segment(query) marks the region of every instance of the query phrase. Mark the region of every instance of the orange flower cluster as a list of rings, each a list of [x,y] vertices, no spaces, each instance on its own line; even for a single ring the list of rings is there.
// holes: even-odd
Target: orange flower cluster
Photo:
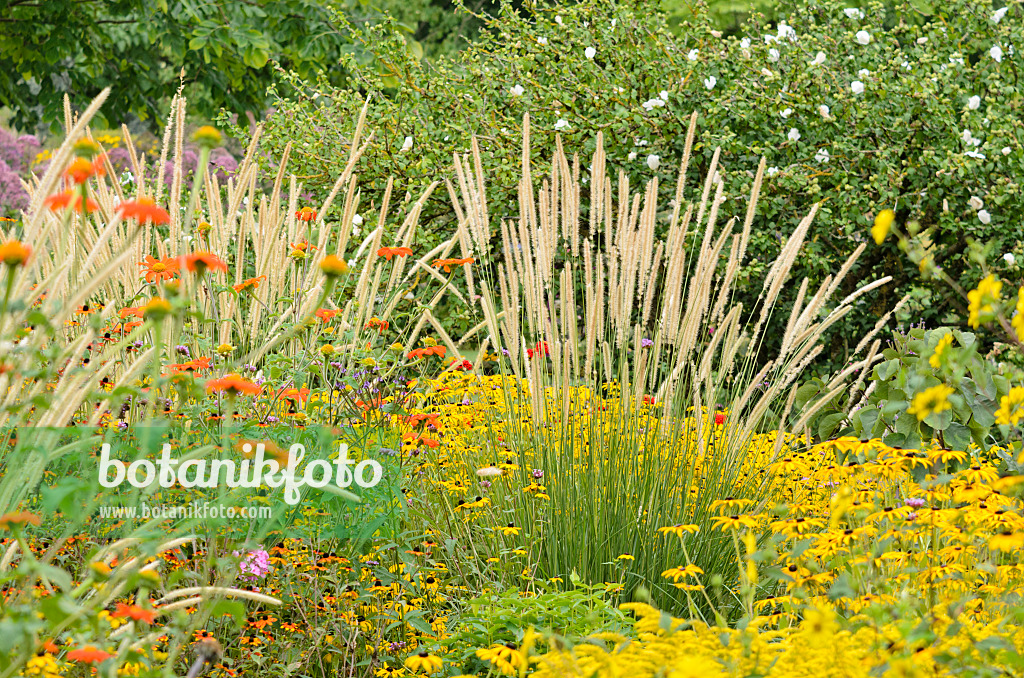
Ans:
[[[410,359],[414,359],[427,357],[431,355],[436,355],[439,357],[443,358],[446,352],[446,348],[443,346],[434,346],[430,347],[426,347],[412,350],[407,356]]]
[[[535,348],[531,348],[527,349],[527,353],[528,357],[532,359],[535,354],[539,355],[542,349],[545,356],[550,355],[548,345],[546,341],[538,341]]]
[[[317,212],[308,206],[300,209],[295,212],[295,217],[297,220],[307,222],[315,220],[317,216]]]
[[[335,317],[341,314],[341,310],[329,309],[321,308],[316,311],[315,314],[316,317],[325,322],[329,322]]]
[[[383,247],[378,250],[377,255],[384,258],[389,261],[395,256],[403,257],[413,254],[413,251],[407,247]]]
[[[389,328],[389,322],[376,317],[372,317],[366,324],[364,329],[377,328],[379,333],[383,333],[385,331]]]
[[[148,624],[152,624],[155,620],[157,616],[157,612],[153,610],[149,610],[136,605],[129,605],[123,602],[117,604],[115,612],[111,616],[114,618],[130,618],[136,621],[142,621]]]
[[[452,266],[468,265],[474,262],[474,258],[468,257],[470,258],[454,259],[439,259],[434,261],[432,265],[436,268],[443,268],[445,272],[450,272]]]

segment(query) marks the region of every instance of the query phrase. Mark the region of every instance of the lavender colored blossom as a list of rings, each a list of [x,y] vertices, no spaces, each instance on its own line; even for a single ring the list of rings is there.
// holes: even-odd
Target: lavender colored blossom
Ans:
[[[641,348],[646,348],[652,346],[654,344],[653,340],[646,338],[642,338],[641,341]]]
[[[261,547],[248,552],[241,561],[240,566],[241,573],[239,577],[248,581],[252,581],[267,574],[273,570],[269,562],[269,553]],[[235,556],[241,555],[239,551],[234,551]]]
[[[533,468],[532,473],[533,478],[538,479],[542,479],[544,474],[543,470],[539,469],[534,469]]]
[[[923,507],[926,503],[926,499],[919,497],[912,497],[904,500],[904,504],[909,507],[915,508],[919,508]]]

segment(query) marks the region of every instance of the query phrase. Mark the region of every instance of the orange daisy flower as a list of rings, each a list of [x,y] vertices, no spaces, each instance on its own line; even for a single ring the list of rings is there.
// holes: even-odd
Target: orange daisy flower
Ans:
[[[321,308],[315,312],[315,316],[325,322],[328,322],[334,318],[335,316],[340,315],[341,311],[339,310]]]
[[[409,247],[383,247],[378,250],[377,255],[384,258],[389,261],[395,256],[405,257],[414,253]]]
[[[11,268],[24,264],[30,256],[32,251],[31,247],[23,244],[17,240],[10,240],[0,246],[0,262]]]
[[[199,251],[185,256],[184,259],[187,269],[191,272],[203,273],[208,269],[216,271],[221,271],[226,273],[228,269],[226,263],[216,255],[208,251]]]
[[[286,400],[297,400],[303,402],[308,398],[309,390],[308,388],[304,388],[298,389],[293,387],[281,389],[278,393],[279,398]]]
[[[155,201],[149,198],[144,197],[134,201],[122,202],[117,209],[121,214],[123,219],[135,219],[140,223],[150,223],[156,225],[169,223],[170,217],[169,213],[156,205]]]
[[[474,258],[464,258],[460,259],[439,259],[434,261],[432,265],[436,268],[443,268],[446,272],[450,272],[452,266],[466,265],[474,262]]]
[[[86,646],[72,651],[67,654],[67,659],[84,663],[99,663],[114,656],[91,645]]]
[[[151,283],[157,280],[172,280],[179,271],[179,262],[174,258],[170,258],[159,260],[151,255],[147,255],[144,261],[138,263],[144,270],[146,281]]]
[[[295,218],[298,220],[308,222],[316,219],[317,212],[311,208],[307,206],[300,209],[295,212]]]
[[[9,529],[14,526],[20,526],[27,523],[37,526],[41,525],[41,519],[38,515],[25,511],[19,512],[11,512],[0,516],[0,529]]]
[[[244,291],[252,290],[256,289],[261,281],[266,280],[267,276],[263,275],[258,277],[248,279],[238,284],[233,286],[233,288],[236,292],[240,293]]]
[[[224,392],[231,396],[235,396],[239,394],[252,395],[257,395],[262,392],[262,388],[258,385],[245,379],[237,374],[231,374],[221,378],[208,381],[206,385],[206,389],[208,393],[219,392]]]
[[[75,159],[68,168],[65,173],[65,177],[77,184],[82,184],[91,176],[102,177],[105,173],[105,169],[102,155],[94,161],[90,162],[88,159],[81,157]]]
[[[78,214],[95,212],[99,207],[95,201],[89,198],[85,198],[83,206],[83,197],[78,191],[72,190],[47,197],[44,201],[44,205],[54,212],[67,209],[70,205]]]
[[[443,358],[447,348],[443,346],[434,346],[432,347],[427,347],[416,349],[408,353],[407,357],[410,359],[423,358],[432,355],[436,355]]]
[[[377,328],[379,333],[383,333],[385,331],[389,328],[389,322],[382,320],[378,318],[374,317],[369,320],[366,324],[364,329]]]
[[[128,617],[136,621],[142,621],[148,624],[152,624],[155,620],[157,616],[157,612],[153,610],[148,610],[136,605],[128,605],[124,603],[118,603],[115,611],[111,616],[115,618],[121,618]]]

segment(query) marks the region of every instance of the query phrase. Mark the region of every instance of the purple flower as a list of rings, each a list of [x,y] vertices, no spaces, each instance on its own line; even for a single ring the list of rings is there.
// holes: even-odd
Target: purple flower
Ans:
[[[491,487],[492,485],[491,481],[487,480],[481,480],[479,483],[482,488],[487,489]]]
[[[190,352],[188,347],[184,345],[178,345],[174,347],[176,352],[190,358]]]
[[[261,547],[247,553],[240,563],[241,578],[248,581],[252,581],[267,574],[273,570],[269,562],[269,553]],[[235,556],[241,555],[239,551],[233,551]]]
[[[926,499],[919,497],[912,497],[904,500],[904,504],[909,507],[914,508],[920,508],[926,505]]]
[[[652,346],[654,344],[653,340],[646,338],[642,338],[641,341],[641,348],[646,348]]]
[[[539,469],[534,469],[533,468],[532,473],[533,478],[538,479],[542,479],[544,474],[543,470]]]

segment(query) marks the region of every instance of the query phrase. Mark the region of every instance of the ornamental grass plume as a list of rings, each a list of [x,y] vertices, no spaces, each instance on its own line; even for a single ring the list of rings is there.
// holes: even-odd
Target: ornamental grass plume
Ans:
[[[519,218],[491,221],[479,147],[474,139],[470,154],[455,157],[456,182],[449,187],[470,256],[487,259],[499,241],[505,254],[496,278],[482,275],[482,302],[489,339],[511,358],[503,369],[516,387],[503,389],[509,411],[523,412],[524,424],[510,433],[514,447],[550,474],[547,532],[558,537],[541,543],[540,576],[563,576],[575,569],[585,581],[600,582],[615,579],[614,559],[620,553],[632,553],[630,589],[643,582],[662,603],[679,599],[678,592],[658,582],[658,575],[671,565],[667,552],[652,548],[657,527],[681,522],[705,528],[688,547],[691,560],[706,571],[734,577],[735,563],[722,555],[723,535],[712,530],[711,503],[724,496],[745,496],[758,503],[770,501],[764,476],[744,475],[744,465],[771,406],[790,395],[798,378],[820,352],[823,333],[851,310],[853,301],[888,279],[863,287],[838,303],[831,301],[863,247],[815,291],[803,280],[777,354],[759,365],[753,361],[761,350],[768,325],[817,208],[801,220],[766,275],[757,307],[747,309],[732,303],[733,288],[750,239],[766,162],[758,166],[745,213],[727,217],[724,184],[716,178],[720,152],[714,151],[703,185],[690,187],[686,181],[698,116],[692,115],[670,210],[658,208],[659,180],[655,177],[636,195],[621,174],[617,189],[607,175],[602,134],[598,132],[585,194],[580,181],[580,161],[556,147],[548,175],[539,187],[530,164],[530,117],[524,116]],[[848,386],[839,378],[820,399],[805,406],[799,420],[777,422],[775,438],[787,450],[812,414]],[[881,356],[855,361],[864,370]],[[612,395],[616,406],[607,408],[599,401]],[[590,200],[586,218],[581,205],[585,195]],[[704,460],[699,476],[695,459]]]

